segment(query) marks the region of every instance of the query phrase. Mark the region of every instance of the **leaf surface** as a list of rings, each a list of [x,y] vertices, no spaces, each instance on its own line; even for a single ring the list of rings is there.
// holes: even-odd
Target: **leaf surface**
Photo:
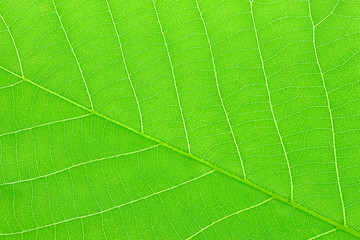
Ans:
[[[66,0],[0,1],[0,239],[358,239],[360,235],[360,146],[359,96],[360,2],[338,0],[280,1],[151,0],[141,1],[97,0],[82,1]]]

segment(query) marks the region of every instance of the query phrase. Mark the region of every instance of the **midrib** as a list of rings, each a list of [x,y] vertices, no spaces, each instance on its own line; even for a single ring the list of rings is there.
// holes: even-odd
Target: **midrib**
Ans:
[[[291,200],[285,198],[262,187],[246,179],[244,179],[234,174],[211,163],[205,160],[179,149],[164,142],[158,139],[139,131],[124,124],[108,117],[102,114],[84,106],[53,91],[44,87],[1,66],[0,68],[9,73],[37,87],[70,103],[91,113],[109,121],[114,123],[148,139],[158,143],[158,144],[195,160],[211,168],[228,176],[252,187],[280,201],[293,207],[321,220],[334,226],[338,229],[342,230],[348,233],[360,238],[360,232],[357,231],[343,224],[334,221],[305,207]]]

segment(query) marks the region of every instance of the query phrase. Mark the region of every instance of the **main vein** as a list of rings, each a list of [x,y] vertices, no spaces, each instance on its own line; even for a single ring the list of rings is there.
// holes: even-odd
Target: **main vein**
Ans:
[[[355,236],[360,237],[360,232],[357,231],[343,224],[334,221],[297,203],[291,199],[287,199],[260,186],[253,182],[239,176],[215,165],[190,153],[184,151],[166,143],[158,139],[139,131],[124,124],[108,117],[102,114],[80,104],[59,94],[36,83],[30,80],[15,73],[10,70],[0,66],[0,68],[7,72],[12,74],[24,80],[23,81],[33,85],[72,104],[89,112],[97,116],[114,123],[132,132],[144,137],[157,143],[162,146],[174,151],[185,156],[193,159],[219,172],[250,186],[270,196],[274,199],[276,199],[293,207],[325,222],[334,226],[338,229],[342,230]]]

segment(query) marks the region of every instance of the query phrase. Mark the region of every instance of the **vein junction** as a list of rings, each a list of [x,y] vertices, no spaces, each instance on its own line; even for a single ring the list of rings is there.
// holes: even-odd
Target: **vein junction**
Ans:
[[[185,156],[193,159],[211,168],[215,171],[219,172],[239,181],[256,189],[270,196],[272,199],[280,201],[293,207],[308,214],[321,220],[334,226],[338,229],[342,230],[355,236],[360,237],[360,232],[357,231],[343,224],[334,221],[295,202],[291,199],[287,199],[260,186],[255,183],[248,180],[240,177],[207,161],[175,147],[163,142],[162,141],[128,126],[84,106],[61,95],[34,82],[11,71],[1,66],[0,68],[22,79],[23,81],[33,85],[74,105],[108,121],[112,122],[128,130],[146,138],[153,141],[162,146],[181,154]]]

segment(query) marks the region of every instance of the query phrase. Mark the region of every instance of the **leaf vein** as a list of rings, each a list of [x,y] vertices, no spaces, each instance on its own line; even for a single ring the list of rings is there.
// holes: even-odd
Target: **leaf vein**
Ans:
[[[332,140],[334,159],[337,181],[339,193],[342,207],[343,220],[345,227],[346,225],[346,214],[344,202],[340,180],[338,165],[337,153],[336,144],[334,125],[334,124],[331,107],[330,105],[329,94],[326,85],[323,72],[319,61],[316,44],[316,39],[315,34],[316,30],[316,26],[314,23],[311,12],[311,7],[310,0],[308,0],[309,14],[309,15],[311,22],[313,28],[312,29],[313,43],[314,53],[316,60],[317,66],[319,70],[322,82],[323,87],[325,92],[326,98],[327,107],[329,112],[330,121],[332,134]],[[338,5],[336,4],[335,8]]]
[[[254,29],[257,46],[259,55],[261,62],[262,69],[265,80],[266,89],[267,89],[268,98],[272,116],[275,126],[278,135],[281,143],[282,149],[284,153],[288,170],[290,182],[290,189],[291,195],[290,199],[292,200],[294,199],[293,182],[292,174],[290,165],[289,161],[281,133],[280,132],[273,108],[273,107],[270,90],[269,89],[267,73],[266,72],[264,62],[261,51],[260,46],[257,30],[254,17],[253,6],[253,0],[250,0],[250,2],[251,16]]]
[[[19,181],[8,182],[1,184],[0,183],[0,187],[10,185],[21,183],[34,181],[35,180],[44,178],[61,173],[66,171],[77,167],[86,165],[90,163],[98,162],[104,160],[118,157],[131,155],[134,154],[142,152],[155,148],[159,146],[159,144],[157,144],[146,148],[137,150],[135,151],[124,153],[119,154],[91,160],[87,161],[64,168],[60,170],[55,171],[47,174],[31,178],[18,180]]]
[[[0,68],[22,79],[26,82],[37,87],[54,95],[78,107],[96,115],[108,121],[116,124],[122,127],[143,137],[158,143],[158,144],[167,148],[190,158],[212,168],[217,171],[229,177],[237,180],[262,192],[280,201],[293,207],[310,215],[334,226],[338,228],[355,236],[360,237],[360,232],[357,231],[343,224],[334,221],[297,203],[292,200],[288,199],[270,191],[250,181],[230,172],[219,167],[207,161],[189,153],[168,144],[158,139],[144,133],[138,131],[124,124],[86,107],[53,91],[15,73],[10,70],[0,66]]]
[[[107,5],[108,9],[112,22],[114,29],[115,30],[119,46],[119,47],[123,61],[126,73],[129,80],[129,82],[131,86],[133,94],[135,98],[138,109],[140,121],[140,127],[142,133],[143,131],[143,119],[139,101],[137,95],[132,81],[130,75],[125,58],[123,50],[122,45],[120,38],[120,36],[116,27],[116,26],[112,12],[108,0],[105,0]]]
[[[200,179],[214,172],[215,172],[215,170],[211,170],[211,171],[196,177],[189,180],[173,186],[151,194],[145,196],[131,201],[126,203],[125,203],[97,212],[81,216],[68,219],[62,221],[56,222],[38,227],[17,232],[7,233],[0,233],[0,236],[8,236],[21,234],[49,227],[54,226],[72,221],[86,218],[106,213],[119,208],[138,202],[157,195],[161,194],[180,187]]]
[[[79,116],[78,116],[71,118],[64,119],[55,121],[42,124],[41,124],[34,126],[22,129],[21,129],[14,131],[1,134],[0,133],[0,137],[1,137],[13,134],[38,128],[45,126],[53,125],[54,124],[58,123],[65,122],[69,121],[83,118],[91,115],[91,113],[83,115]]]
[[[66,31],[63,25],[60,15],[58,11],[54,0],[52,0],[53,5],[55,9],[55,12],[59,21],[60,24],[63,32],[66,38],[68,44],[74,57],[81,75],[82,79],[86,89],[89,100],[91,107],[92,111],[94,109],[92,99],[86,82],[82,69],[75,53],[72,45],[69,39]]]
[[[210,52],[215,79],[216,83],[217,91],[223,110],[225,114],[228,125],[229,128],[235,145],[236,149],[242,168],[244,179],[246,179],[246,173],[243,160],[241,156],[241,155],[235,135],[226,109],[225,106],[221,93],[218,78],[217,73],[214,56],[213,54],[211,42],[205,22],[197,0],[195,0],[200,17],[202,21],[203,26],[207,40]]]
[[[153,5],[156,15],[157,19],[160,29],[164,43],[167,53],[171,69],[173,79],[179,107],[180,111],[185,134],[186,140],[187,142],[188,152],[191,153],[190,143],[189,140],[188,133],[185,122],[183,111],[181,104],[180,98],[177,85],[174,69],[171,57],[168,46],[165,36],[162,26],[154,0],[152,0]]]
[[[0,13],[0,18],[1,18],[9,34],[11,39],[16,52],[17,58],[19,64],[21,75],[22,76],[24,77],[23,69],[21,60],[18,49],[16,45],[15,40],[10,30],[8,25],[5,20],[3,16]]]
[[[216,224],[226,219],[235,215],[237,215],[241,213],[252,209],[260,206],[268,202],[274,198],[269,198],[259,203],[244,209],[237,211],[219,219],[204,227],[197,232],[186,239],[187,240],[189,240],[193,238],[197,235],[204,231],[208,228],[211,227]]]

